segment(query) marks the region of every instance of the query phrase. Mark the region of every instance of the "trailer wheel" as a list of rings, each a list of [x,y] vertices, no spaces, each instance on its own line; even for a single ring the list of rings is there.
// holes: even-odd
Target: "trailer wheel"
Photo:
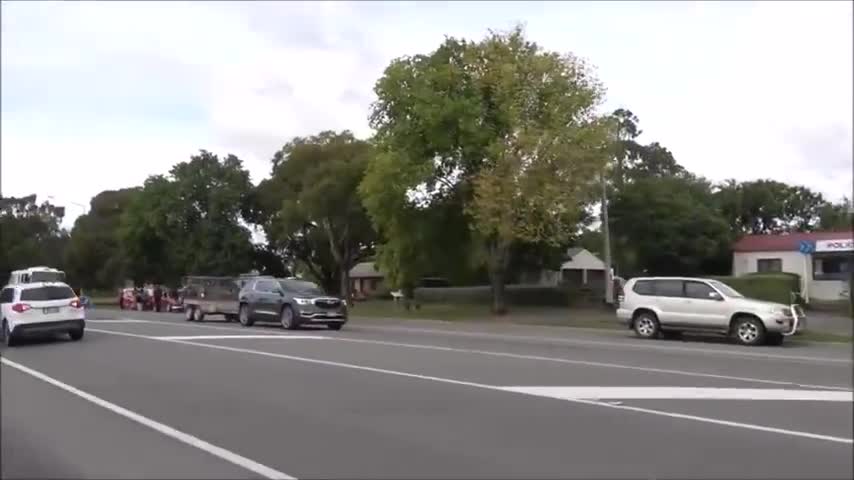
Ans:
[[[194,308],[191,306],[187,306],[185,310],[185,321],[193,321],[194,313]]]
[[[196,308],[195,310],[194,308],[194,313],[193,317],[196,322],[203,322],[204,320],[204,312],[200,309],[202,308]]]

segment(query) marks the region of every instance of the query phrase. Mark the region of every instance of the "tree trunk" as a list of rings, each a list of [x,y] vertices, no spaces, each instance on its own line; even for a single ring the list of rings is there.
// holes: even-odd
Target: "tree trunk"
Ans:
[[[346,264],[341,265],[340,272],[340,297],[345,300],[350,301],[349,276],[349,270]]]
[[[488,267],[493,296],[492,311],[494,315],[503,315],[507,313],[505,290],[506,272],[509,261],[509,250],[508,245],[498,241],[489,247],[489,254]]]

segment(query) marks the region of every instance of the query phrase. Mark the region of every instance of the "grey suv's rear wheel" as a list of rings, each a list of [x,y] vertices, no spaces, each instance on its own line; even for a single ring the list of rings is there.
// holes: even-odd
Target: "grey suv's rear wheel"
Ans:
[[[658,335],[660,328],[657,318],[652,312],[641,312],[635,317],[634,324],[634,330],[639,337],[646,338],[654,338]]]
[[[741,316],[736,319],[733,325],[732,334],[736,341],[743,345],[759,345],[764,342],[766,335],[764,325],[757,318],[746,316]]]
[[[245,304],[241,304],[239,308],[238,316],[238,320],[241,325],[245,327],[251,327],[255,322],[250,318],[249,313],[248,306]]]

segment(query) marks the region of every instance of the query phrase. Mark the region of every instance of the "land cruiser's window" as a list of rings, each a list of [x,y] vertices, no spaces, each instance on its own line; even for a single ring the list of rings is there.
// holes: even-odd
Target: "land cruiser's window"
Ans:
[[[683,297],[683,282],[680,280],[658,280],[654,282],[655,295],[669,297]]]
[[[716,293],[714,289],[704,283],[698,282],[685,282],[685,294],[688,298],[701,299],[711,300],[710,294]]]
[[[74,298],[75,295],[71,288],[66,286],[46,286],[44,287],[39,287],[22,290],[21,295],[21,301],[46,301],[68,299]]]
[[[782,260],[778,258],[772,259],[757,259],[757,272],[761,273],[782,272]]]
[[[14,298],[14,289],[10,288],[2,289],[2,293],[0,293],[0,303],[9,303],[13,302]]]
[[[653,295],[654,291],[653,286],[651,281],[639,281],[635,283],[635,284],[632,290],[636,293],[640,295]]]

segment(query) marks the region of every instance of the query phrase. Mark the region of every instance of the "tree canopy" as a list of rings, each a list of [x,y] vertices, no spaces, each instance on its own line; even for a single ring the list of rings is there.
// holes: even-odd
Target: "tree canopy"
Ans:
[[[494,294],[494,311],[504,313],[503,289],[512,246],[516,242],[560,243],[576,232],[586,204],[592,201],[597,191],[595,178],[606,162],[611,123],[594,115],[604,92],[586,64],[576,57],[549,52],[527,39],[520,26],[507,33],[493,32],[477,43],[448,37],[433,53],[394,60],[374,88],[379,100],[374,104],[371,119],[380,153],[370,167],[363,188],[366,206],[380,231],[400,231],[408,210],[457,201],[474,243],[489,270]],[[387,236],[385,247],[400,253],[418,249],[416,236]],[[412,261],[409,255],[398,255],[400,261]],[[392,185],[393,192],[380,191]],[[400,241],[410,245],[388,245]]]

